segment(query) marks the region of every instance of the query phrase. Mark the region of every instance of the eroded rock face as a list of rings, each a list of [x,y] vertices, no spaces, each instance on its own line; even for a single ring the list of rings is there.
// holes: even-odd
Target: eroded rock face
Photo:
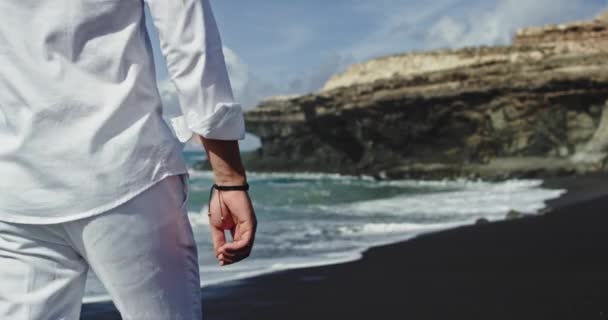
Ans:
[[[603,136],[608,137],[608,123],[600,126],[603,118],[608,118],[605,103],[608,98],[608,58],[605,20],[597,19],[592,22],[525,30],[518,33],[514,46],[473,48],[385,57],[354,66],[341,75],[333,77],[320,93],[297,97],[269,100],[245,114],[247,130],[261,137],[263,148],[246,160],[249,170],[302,171],[319,171],[394,177],[439,178],[449,176],[472,176],[499,177],[570,173],[582,170],[601,170],[606,146]],[[594,154],[594,161],[580,161],[589,158],[585,154]]]
[[[540,27],[533,27],[524,29],[518,32],[513,43],[517,46],[537,46],[546,48],[560,52],[574,52],[583,53],[604,52],[608,51],[608,12],[605,12],[592,21],[575,22],[569,24],[551,25]]]

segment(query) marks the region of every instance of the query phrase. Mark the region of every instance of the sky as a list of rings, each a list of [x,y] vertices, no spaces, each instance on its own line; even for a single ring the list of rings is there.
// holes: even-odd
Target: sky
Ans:
[[[221,34],[225,54],[236,99],[247,109],[253,108],[267,96],[302,94],[316,91],[321,88],[331,75],[341,72],[350,65],[375,57],[397,53],[444,48],[457,48],[469,46],[509,44],[516,30],[523,27],[590,19],[608,8],[608,0],[358,0],[262,0],[254,1],[232,0],[210,0]],[[148,19],[147,27],[152,39],[159,85],[165,104],[172,106],[176,104],[175,90],[168,78],[164,59],[160,53],[156,32]]]

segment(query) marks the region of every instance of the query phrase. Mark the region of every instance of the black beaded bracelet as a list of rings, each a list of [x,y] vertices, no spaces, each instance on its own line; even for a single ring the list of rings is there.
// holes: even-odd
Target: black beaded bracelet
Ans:
[[[212,188],[215,188],[222,191],[237,190],[249,191],[249,185],[250,184],[246,183],[242,185],[222,186],[215,184],[213,184]]]
[[[208,203],[208,216],[211,216],[210,209],[210,204],[213,193],[214,188],[220,191],[248,191],[249,189],[249,185],[250,184],[246,183],[242,185],[231,185],[223,186],[215,184],[211,185]],[[223,222],[224,218],[224,217],[221,206],[221,201],[218,193],[218,200],[220,208],[221,219]]]

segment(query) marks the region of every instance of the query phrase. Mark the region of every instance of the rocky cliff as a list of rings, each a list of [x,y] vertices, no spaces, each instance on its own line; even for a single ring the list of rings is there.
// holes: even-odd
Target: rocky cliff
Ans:
[[[608,20],[601,16],[593,21],[526,29],[518,32],[512,46],[470,48],[383,57],[353,66],[344,73],[333,77],[320,92],[297,97],[270,99],[245,114],[247,130],[261,137],[263,147],[246,158],[248,170],[336,172],[350,174],[366,174],[381,177],[402,177],[433,178],[463,176],[502,177],[559,174],[604,170],[608,144]]]

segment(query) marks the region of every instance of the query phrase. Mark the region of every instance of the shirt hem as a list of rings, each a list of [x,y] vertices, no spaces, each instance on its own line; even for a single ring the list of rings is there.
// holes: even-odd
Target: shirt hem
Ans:
[[[178,171],[167,171],[157,179],[151,181],[141,188],[137,189],[114,201],[107,204],[82,213],[68,216],[54,217],[19,216],[19,217],[13,215],[0,213],[0,222],[22,224],[41,225],[62,223],[91,217],[102,214],[119,206],[131,200],[155,185],[164,179],[170,176],[184,174],[189,174],[188,170],[180,170]]]

